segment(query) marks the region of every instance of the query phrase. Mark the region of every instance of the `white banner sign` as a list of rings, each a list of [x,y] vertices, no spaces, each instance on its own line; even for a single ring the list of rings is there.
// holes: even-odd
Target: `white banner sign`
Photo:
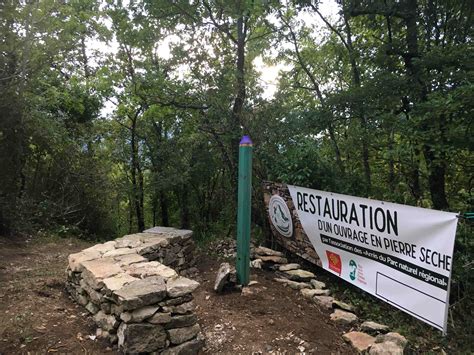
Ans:
[[[456,214],[320,191],[289,185],[289,190],[303,228],[314,247],[325,269],[398,308],[443,331],[446,332],[448,302],[454,243],[457,224]]]

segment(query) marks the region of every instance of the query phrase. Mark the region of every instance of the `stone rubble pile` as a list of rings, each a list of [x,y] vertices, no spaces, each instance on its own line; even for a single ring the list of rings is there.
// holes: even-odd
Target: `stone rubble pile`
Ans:
[[[128,235],[118,239],[94,246],[69,256],[66,286],[73,299],[89,311],[98,327],[97,335],[114,343],[118,342],[119,349],[125,353],[144,353],[157,352],[163,354],[197,354],[203,345],[197,318],[193,312],[195,308],[192,292],[199,286],[197,282],[179,275],[191,272],[196,261],[191,231],[160,227],[156,227],[141,233]]]
[[[331,292],[326,287],[325,283],[317,280],[315,275],[312,272],[302,269],[300,265],[295,263],[288,263],[283,253],[264,247],[252,248],[250,266],[254,268],[263,268],[275,271],[275,281],[300,292],[303,297],[319,305],[320,307],[333,310],[330,319],[339,325],[356,328],[360,319],[354,314],[355,308],[351,305],[341,301],[337,300],[330,296]],[[342,336],[356,350],[361,353],[366,353],[374,355],[390,354],[393,355],[402,355],[407,344],[407,340],[401,335],[397,333],[387,333],[390,329],[385,325],[380,324],[370,321],[365,321],[358,327],[362,331],[350,331]]]
[[[209,251],[221,257],[226,258],[234,258],[236,255],[236,248],[237,250],[236,242],[235,238],[228,238],[224,239],[219,239],[214,241],[210,243],[209,247]]]

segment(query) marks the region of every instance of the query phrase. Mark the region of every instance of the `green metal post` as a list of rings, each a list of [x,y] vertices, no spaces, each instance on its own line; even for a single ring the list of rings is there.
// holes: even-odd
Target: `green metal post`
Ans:
[[[253,144],[249,136],[243,136],[240,142],[239,149],[239,169],[238,192],[238,205],[237,228],[237,256],[236,267],[238,282],[245,286],[249,284],[250,262],[250,232],[251,194],[252,162],[252,154]]]

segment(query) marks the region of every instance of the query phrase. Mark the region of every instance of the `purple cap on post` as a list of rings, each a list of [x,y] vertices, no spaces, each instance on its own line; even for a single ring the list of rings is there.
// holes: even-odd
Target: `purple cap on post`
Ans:
[[[239,145],[242,146],[253,146],[253,142],[252,141],[248,135],[244,135],[241,140]]]

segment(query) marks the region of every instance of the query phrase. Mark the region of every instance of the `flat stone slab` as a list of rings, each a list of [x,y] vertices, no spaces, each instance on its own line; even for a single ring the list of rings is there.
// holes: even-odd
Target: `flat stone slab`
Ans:
[[[285,284],[286,285],[295,290],[299,290],[312,288],[311,287],[311,285],[307,283],[292,281],[288,279],[284,278],[274,278],[274,281]]]
[[[148,319],[147,320],[148,323],[155,324],[168,324],[171,320],[171,313],[167,312],[167,313],[158,312]]]
[[[313,279],[309,281],[311,285],[314,289],[324,289],[326,288],[326,284],[323,282]]]
[[[284,273],[289,276],[287,277],[291,280],[296,281],[301,281],[306,282],[304,281],[309,281],[314,278],[315,278],[315,275],[311,272],[305,270],[299,269],[295,269],[297,270],[293,270],[285,271]]]
[[[368,354],[371,355],[403,355],[404,353],[404,347],[400,346],[400,345],[390,341],[386,341],[388,342],[378,343],[372,344],[369,349]]]
[[[361,332],[360,332],[355,331],[343,334],[343,339],[349,343],[354,349],[361,353],[365,351],[375,342],[375,338],[371,336],[368,334]]]
[[[166,266],[156,261],[152,261],[150,262],[146,262],[136,263],[129,266],[125,268],[126,271],[129,275],[140,278],[145,278],[151,276],[160,276],[166,279],[177,278],[178,276],[177,272],[173,269]]]
[[[84,270],[82,274],[83,279],[94,289],[99,289],[104,286],[103,279],[108,278],[123,272],[121,268],[113,259],[109,258],[99,259],[94,260],[86,261],[82,263]]]
[[[335,309],[335,311],[330,315],[330,319],[335,322],[339,324],[349,325],[353,324],[358,321],[358,317],[354,314],[340,309]]]
[[[161,307],[157,306],[146,306],[135,310],[131,312],[123,312],[120,317],[125,323],[138,323],[153,316],[159,309]]]
[[[333,306],[334,308],[338,308],[346,311],[353,312],[355,311],[355,307],[349,304],[338,300],[334,300],[333,302]]]
[[[139,280],[136,278],[124,273],[121,273],[105,279],[103,279],[103,283],[105,288],[111,292],[118,290],[128,283]]]
[[[332,304],[334,300],[334,298],[330,296],[315,296],[312,298],[315,303],[323,307],[328,309],[332,309]]]
[[[304,297],[308,299],[311,299],[316,296],[328,296],[330,295],[330,291],[328,290],[314,289],[308,288],[303,288],[305,289],[301,289],[300,292],[303,296]]]
[[[166,346],[166,333],[162,326],[144,323],[136,324],[132,324],[122,323],[118,329],[117,333],[118,339],[118,346],[125,354],[136,353],[150,353],[162,349]]]
[[[87,252],[85,251],[78,252],[80,253],[71,254],[68,256],[68,260],[69,268],[74,272],[82,272],[84,268],[83,267],[83,262],[97,259],[101,257],[101,252],[97,250]]]
[[[114,291],[113,295],[116,299],[123,307],[124,310],[132,310],[159,302],[166,297],[166,289],[165,278],[158,276],[154,276],[129,283],[118,290]]]
[[[174,298],[186,295],[192,293],[200,284],[193,280],[182,277],[178,277],[180,278],[172,279],[168,280],[166,285],[167,291],[169,297]]]
[[[183,328],[192,326],[197,323],[197,316],[194,314],[187,314],[183,315],[176,315],[172,317],[171,318],[168,324],[166,324],[165,329]]]
[[[300,265],[295,263],[290,263],[288,264],[279,266],[278,270],[281,271],[286,271],[300,269]]]
[[[177,346],[171,347],[165,350],[160,354],[162,355],[185,355],[198,354],[201,349],[203,348],[204,344],[202,340],[197,338],[186,342],[181,344]]]
[[[109,331],[113,330],[119,326],[119,322],[116,318],[115,316],[106,314],[106,313],[101,310],[96,313],[93,318],[97,325],[101,328],[107,331]]]
[[[143,242],[140,234],[130,234],[117,239],[116,240],[116,248],[134,248],[138,247],[143,244]]]
[[[193,338],[198,334],[200,330],[200,326],[197,324],[194,325],[190,327],[171,329],[167,330],[169,337],[171,343],[176,345],[179,344],[183,343]]]
[[[144,243],[135,248],[138,254],[143,255],[152,253],[156,251],[161,248],[167,247],[170,244],[169,239],[164,236],[159,236],[152,234],[146,234],[142,239],[143,242]]]
[[[94,245],[94,246],[87,248],[81,251],[88,253],[86,252],[92,252],[97,251],[101,254],[114,250],[116,247],[116,242],[114,241],[110,241],[103,243]]]
[[[392,332],[382,335],[382,334],[377,336],[375,342],[377,343],[388,342],[392,342],[396,344],[397,344],[403,348],[407,345],[408,341],[405,337],[398,333],[394,332]]]
[[[276,256],[283,257],[284,255],[282,252],[276,251],[266,247],[261,246],[254,249],[255,254],[256,254],[260,256]]]
[[[287,264],[288,260],[286,258],[279,256],[259,256],[260,257],[258,258],[264,262],[269,262],[277,264]]]
[[[193,232],[190,230],[181,229],[177,229],[170,227],[164,227],[158,226],[145,230],[144,233],[157,234],[163,234],[177,236],[184,238],[188,238],[192,236]]]
[[[377,332],[386,333],[389,329],[389,327],[385,325],[381,324],[371,321],[366,321],[361,324],[361,330],[368,332]]]
[[[186,314],[190,312],[193,312],[196,308],[196,304],[192,301],[190,301],[185,303],[177,305],[169,306],[164,306],[162,307],[164,312],[175,314]]]
[[[127,248],[121,248],[108,251],[102,255],[104,256],[102,257],[112,257],[130,254],[136,254],[136,250],[135,249],[126,247]]]
[[[122,267],[128,266],[136,263],[147,262],[148,262],[148,260],[142,256],[134,253],[129,253],[131,254],[120,255],[113,257],[114,262],[121,266]]]
[[[316,295],[315,293],[319,290],[317,290],[309,288],[303,288],[305,289],[301,289],[300,292],[304,298],[311,299]]]

